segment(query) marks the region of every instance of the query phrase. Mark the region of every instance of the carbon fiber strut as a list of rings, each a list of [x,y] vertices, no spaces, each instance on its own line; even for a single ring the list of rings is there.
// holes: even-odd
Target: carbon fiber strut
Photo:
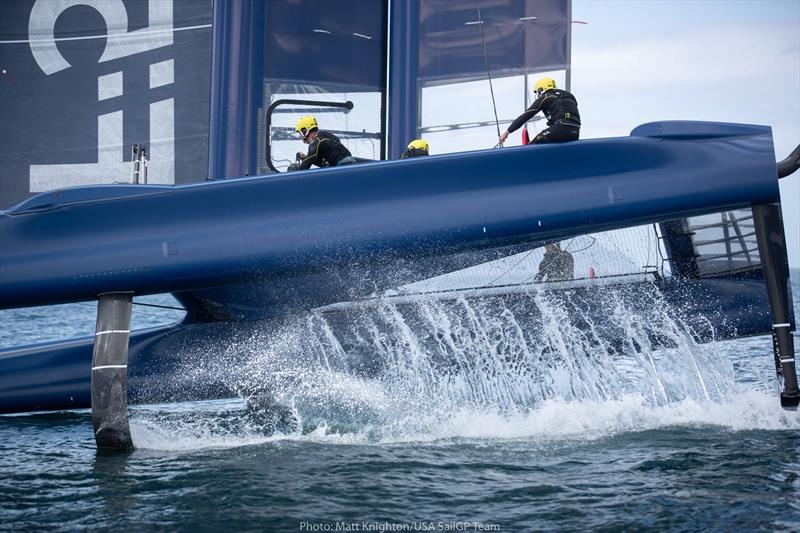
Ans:
[[[772,335],[776,369],[779,378],[783,377],[784,388],[781,394],[781,404],[784,409],[796,411],[800,402],[790,316],[788,283],[789,279],[785,240],[781,215],[781,208],[779,203],[753,205],[754,221],[762,267],[766,283],[773,324]]]
[[[133,448],[128,419],[127,384],[127,366],[132,307],[132,293],[108,293],[99,295],[96,328],[92,360],[91,389],[92,419],[97,447],[106,449],[129,450]]]

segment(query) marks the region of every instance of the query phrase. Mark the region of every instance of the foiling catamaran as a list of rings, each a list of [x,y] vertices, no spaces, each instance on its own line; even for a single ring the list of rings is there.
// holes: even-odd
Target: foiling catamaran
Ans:
[[[93,337],[0,349],[0,413],[92,407],[98,447],[130,448],[126,403],[145,383],[156,384],[164,399],[205,398],[228,393],[220,383],[183,392],[176,360],[244,323],[311,309],[332,311],[385,298],[407,301],[420,297],[524,292],[531,280],[484,281],[460,286],[425,282],[535,250],[548,242],[648,225],[657,239],[662,263],[602,276],[552,284],[549,290],[594,293],[608,284],[657,287],[669,305],[685,308],[705,326],[696,330],[699,341],[772,333],[777,374],[783,380],[782,407],[795,410],[800,402],[791,333],[794,329],[778,179],[798,169],[799,151],[776,165],[770,127],[706,122],[660,122],[641,125],[624,137],[396,160],[410,138],[468,127],[493,128],[494,122],[426,126],[419,112],[427,90],[443,84],[503,76],[558,71],[569,86],[571,7],[566,0],[341,0],[297,0],[292,2],[165,0],[13,0],[2,5],[3,101],[15,104],[4,111],[0,211],[0,309],[97,300],[97,331]],[[319,115],[363,163],[341,167],[282,174],[298,142],[289,136],[294,119],[308,113]],[[133,296],[171,292],[187,313],[178,324],[130,332]],[[601,316],[604,310],[588,304],[585,312]]]

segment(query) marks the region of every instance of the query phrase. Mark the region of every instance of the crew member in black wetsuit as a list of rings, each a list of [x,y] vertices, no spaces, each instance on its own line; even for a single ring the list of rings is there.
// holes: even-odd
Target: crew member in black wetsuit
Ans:
[[[559,281],[572,280],[574,276],[574,259],[568,251],[560,249],[560,245],[557,241],[556,243],[549,243],[545,245],[545,253],[540,263],[538,272],[534,278],[535,282],[541,282],[546,281],[550,282]]]
[[[510,133],[518,129],[526,122],[531,119],[541,110],[546,117],[548,128],[539,133],[531,142],[532,144],[557,143],[579,140],[580,120],[576,98],[568,91],[557,89],[555,81],[551,78],[542,78],[535,83],[534,90],[537,97],[533,104],[508,127],[499,137],[499,145],[503,144]]]
[[[300,118],[296,125],[296,132],[300,134],[304,142],[309,144],[308,154],[298,152],[297,157],[301,162],[295,168],[299,170],[307,169],[314,165],[319,167],[328,166],[335,166],[356,163],[350,152],[333,133],[319,131],[316,119],[311,115]]]
[[[409,158],[429,155],[429,144],[425,140],[421,139],[415,139],[408,144],[407,149],[401,156],[401,159],[405,158]]]

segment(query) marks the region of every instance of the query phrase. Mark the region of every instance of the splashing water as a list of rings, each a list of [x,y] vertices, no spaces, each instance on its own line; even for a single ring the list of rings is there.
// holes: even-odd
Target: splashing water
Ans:
[[[153,417],[153,413],[134,416],[134,436],[139,444],[160,442],[157,426],[186,424],[192,437],[211,446],[229,446],[231,433],[240,437],[238,445],[274,438],[301,438],[359,442],[387,442],[437,439],[457,436],[514,437],[598,436],[611,432],[652,428],[664,423],[719,424],[734,428],[747,427],[774,407],[774,395],[748,390],[747,413],[727,413],[731,406],[742,402],[742,389],[735,384],[732,361],[720,354],[716,343],[696,344],[693,328],[667,305],[655,285],[607,287],[596,292],[538,290],[524,294],[395,304],[388,301],[331,312],[318,311],[271,326],[255,328],[226,345],[222,354],[204,363],[203,372],[221,375],[228,386],[243,398],[264,394],[291,408],[303,426],[268,435],[241,404],[203,417]],[[797,424],[796,420],[781,414],[764,418],[778,427]]]

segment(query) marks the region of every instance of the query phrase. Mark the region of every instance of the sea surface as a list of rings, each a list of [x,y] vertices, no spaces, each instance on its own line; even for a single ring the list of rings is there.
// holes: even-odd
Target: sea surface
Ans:
[[[0,416],[0,531],[118,529],[134,531],[621,531],[800,531],[800,414],[781,411],[769,336],[699,345],[686,338],[679,323],[663,313],[644,318],[675,339],[672,348],[649,350],[635,326],[643,321],[613,310],[641,350],[635,355],[600,345],[569,329],[542,297],[533,297],[551,325],[547,351],[527,344],[510,315],[460,301],[458,313],[439,304],[420,311],[442,330],[432,337],[458,354],[459,370],[437,377],[422,344],[414,344],[423,334],[391,308],[356,333],[375,347],[375,355],[392,361],[381,380],[348,375],[334,361],[345,350],[319,317],[310,317],[293,332],[256,331],[226,349],[246,353],[218,369],[242,383],[265,380],[294,391],[285,397],[298,423],[277,432],[267,431],[241,399],[130,406],[134,451],[127,453],[98,452],[95,447],[90,411],[83,410]],[[0,347],[93,333],[96,308],[91,303],[71,305],[0,312]],[[539,383],[524,383],[509,373],[497,353],[539,358],[549,370],[536,369]],[[179,320],[181,311],[135,306],[134,328]],[[800,271],[792,271],[795,314],[800,313]],[[308,361],[325,360],[321,367],[286,362],[312,354]],[[176,305],[169,297],[149,297],[137,302]]]

